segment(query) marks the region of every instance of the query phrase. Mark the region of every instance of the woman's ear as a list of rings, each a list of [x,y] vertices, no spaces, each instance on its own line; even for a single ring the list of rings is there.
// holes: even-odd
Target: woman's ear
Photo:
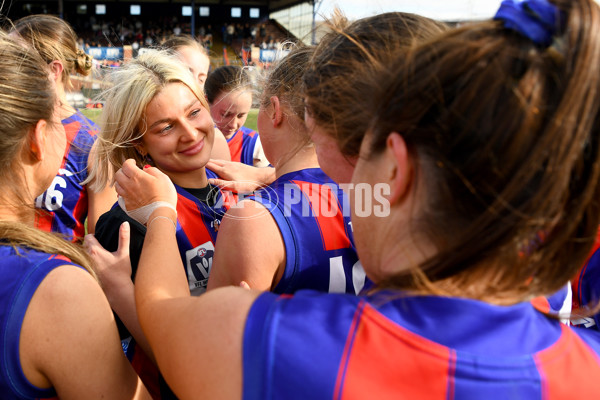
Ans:
[[[148,152],[144,143],[141,140],[137,142],[134,147],[142,157],[146,157],[148,153]]]
[[[271,96],[269,100],[270,100],[271,105],[273,108],[273,114],[271,117],[274,128],[275,127],[279,126],[282,122],[283,118],[283,115],[280,104],[279,99],[277,96]]]
[[[387,137],[386,144],[386,153],[391,162],[387,163],[389,169],[385,172],[387,180],[390,184],[391,188],[389,199],[391,204],[402,200],[405,196],[409,194],[412,185],[413,175],[413,170],[412,161],[404,138],[399,134],[394,132]]]
[[[62,62],[56,60],[49,63],[51,78],[56,82],[60,81],[62,78],[62,73],[64,69]]]
[[[46,135],[47,121],[43,120],[39,120],[34,127],[30,130],[30,151],[36,161],[43,161],[45,153],[46,143]]]

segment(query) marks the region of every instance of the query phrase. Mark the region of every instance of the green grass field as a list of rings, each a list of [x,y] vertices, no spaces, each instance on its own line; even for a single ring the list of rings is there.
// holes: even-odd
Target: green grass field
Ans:
[[[88,118],[97,123],[102,110],[103,109],[93,109],[83,108],[79,110]]]
[[[249,112],[246,122],[244,125],[248,128],[255,130],[257,130],[257,121],[258,109],[251,109]]]
[[[258,109],[251,109],[249,113],[245,124],[244,125],[250,129],[257,130],[257,119]],[[82,113],[93,121],[97,123],[101,113],[103,109],[81,109]]]

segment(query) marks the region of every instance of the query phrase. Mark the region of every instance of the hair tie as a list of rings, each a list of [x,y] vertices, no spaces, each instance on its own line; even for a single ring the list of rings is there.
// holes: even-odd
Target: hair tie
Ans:
[[[559,10],[555,5],[546,0],[504,0],[501,4],[499,9],[493,19],[504,21],[504,27],[515,31],[528,38],[536,44],[542,46],[548,47],[553,43],[554,36],[563,24],[564,18],[564,13]]]

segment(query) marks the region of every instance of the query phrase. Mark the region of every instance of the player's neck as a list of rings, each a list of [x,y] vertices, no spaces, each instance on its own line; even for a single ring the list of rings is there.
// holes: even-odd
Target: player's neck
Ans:
[[[173,183],[183,188],[198,189],[206,187],[208,184],[208,180],[205,168],[203,167],[194,171],[188,171],[179,173],[170,171],[164,171],[169,177]]]
[[[276,165],[276,176],[277,178],[288,173],[310,168],[319,168],[318,160],[313,146],[311,145],[302,148],[295,154],[286,160],[286,155],[281,157],[281,162]]]
[[[76,109],[71,106],[68,102],[64,88],[62,84],[57,83],[57,94],[60,100],[60,105],[61,103],[59,114],[60,112],[59,118],[60,116],[61,121],[69,117],[75,113]]]

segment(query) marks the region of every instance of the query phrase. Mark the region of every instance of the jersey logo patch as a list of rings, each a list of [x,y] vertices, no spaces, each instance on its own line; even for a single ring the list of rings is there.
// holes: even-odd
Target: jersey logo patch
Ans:
[[[187,251],[186,252],[186,268],[190,290],[193,295],[198,295],[204,292],[206,289],[209,274],[212,266],[214,251],[214,246],[212,242],[209,241]]]

